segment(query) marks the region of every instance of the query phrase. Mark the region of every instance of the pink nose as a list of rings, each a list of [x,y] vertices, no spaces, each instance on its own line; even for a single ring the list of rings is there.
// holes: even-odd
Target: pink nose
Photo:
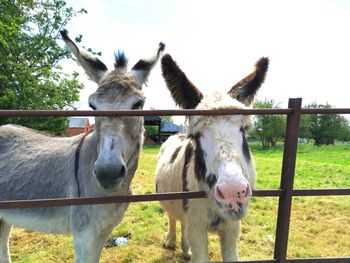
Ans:
[[[252,192],[248,182],[244,181],[239,181],[241,182],[235,182],[235,184],[218,184],[216,188],[215,195],[216,199],[222,204],[225,206],[227,206],[237,212],[243,207],[248,205],[250,199],[252,195]]]

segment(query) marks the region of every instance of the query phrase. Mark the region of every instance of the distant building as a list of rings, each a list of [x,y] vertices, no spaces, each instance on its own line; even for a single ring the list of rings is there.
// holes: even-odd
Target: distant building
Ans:
[[[150,139],[154,141],[159,143],[163,142],[170,136],[179,132],[183,132],[184,129],[182,125],[177,125],[171,122],[163,121],[160,117],[156,116],[144,116],[144,124],[152,126],[158,126],[158,134],[152,135]],[[68,136],[74,136],[83,133],[89,133],[93,129],[93,125],[90,124],[88,118],[78,117],[68,117],[69,125],[66,134]]]
[[[145,138],[145,144],[157,143],[161,143],[165,141],[168,137],[174,134],[181,132],[183,132],[184,129],[182,125],[177,125],[171,122],[163,121],[160,117],[156,116],[145,116],[145,125],[156,126],[158,126],[158,134],[150,134],[148,135],[150,136]]]
[[[89,119],[88,118],[76,117],[72,117],[68,118],[69,123],[68,128],[66,134],[68,136],[74,136],[83,133],[88,133],[91,131],[92,127],[93,126],[89,123]]]
[[[162,141],[164,141],[170,136],[177,133],[182,132],[184,131],[184,127],[182,125],[178,125],[170,122],[164,121],[162,119],[160,132],[161,140]]]

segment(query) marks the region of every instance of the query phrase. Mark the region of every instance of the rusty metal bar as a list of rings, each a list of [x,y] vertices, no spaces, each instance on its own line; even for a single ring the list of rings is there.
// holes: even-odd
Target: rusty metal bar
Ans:
[[[275,244],[274,257],[279,263],[286,263],[289,229],[293,191],[294,176],[297,150],[299,126],[301,114],[301,105],[302,101],[301,97],[296,99],[289,99],[288,107],[294,109],[294,113],[287,116],[286,132],[283,158],[281,179],[280,184],[280,188],[286,191],[285,196],[281,196],[279,199],[278,213]]]
[[[16,200],[0,201],[0,209],[19,208],[27,208],[51,206],[87,205],[97,204],[112,203],[139,202],[151,201],[172,200],[187,198],[187,199],[198,198],[206,198],[205,192],[196,192],[191,192],[164,193],[156,194],[149,194],[125,196],[94,197],[76,198],[39,199],[25,200]],[[292,195],[295,196],[327,196],[331,195],[335,196],[340,195],[350,195],[350,189],[299,189],[297,190],[293,190]],[[286,192],[284,189],[269,189],[267,190],[253,190],[253,197],[284,197]]]
[[[305,109],[305,108],[301,110],[301,114],[350,114],[350,108],[337,108],[319,109]]]
[[[286,263],[350,263],[350,257],[339,257],[335,258],[299,258],[287,259]]]
[[[256,197],[279,197],[285,195],[285,190],[281,189],[271,189],[266,190],[265,189],[261,190],[253,190],[253,196]]]
[[[168,193],[154,194],[138,195],[116,196],[93,197],[71,198],[43,199],[22,200],[0,201],[0,209],[25,208],[57,206],[84,205],[100,204],[113,203],[121,203],[140,202],[149,201],[170,200],[174,200],[186,198],[206,198],[206,193],[202,191],[197,192],[180,192]]]
[[[223,263],[277,263],[277,261],[275,260],[249,260],[247,261],[234,261],[230,262],[224,261],[220,261]],[[214,262],[217,263],[219,262]]]
[[[266,114],[273,115],[284,115],[293,113],[293,109],[290,108],[286,109],[231,109],[209,110],[181,109],[183,110],[107,110],[98,110],[94,111],[90,110],[0,110],[0,117],[24,117],[63,116],[160,116],[171,115],[175,116],[196,115],[233,115],[237,114],[248,115],[262,115]],[[301,114],[350,114],[350,108],[331,108],[329,109],[301,109]]]
[[[350,257],[340,257],[336,258],[296,258],[286,259],[286,263],[350,263]],[[252,260],[242,261],[222,262],[225,263],[278,263],[280,262],[275,259],[273,260]]]
[[[293,190],[293,196],[331,196],[346,195],[350,195],[350,188],[345,188],[341,189],[297,189]]]
[[[234,115],[238,114],[245,115],[256,115],[269,114],[274,115],[283,114],[287,114],[292,113],[293,109],[232,109],[206,110],[181,109],[183,110],[94,110],[96,111],[88,110],[21,110],[0,110],[0,117],[26,117],[61,116],[160,116],[171,115],[175,116],[206,115]]]
[[[207,196],[205,192],[201,191],[192,191],[190,192],[180,192],[168,193],[150,194],[132,195],[124,196],[92,197],[70,198],[41,199],[21,200],[14,200],[0,201],[0,209],[25,208],[56,206],[84,205],[102,204],[109,203],[127,203],[136,202],[155,201],[170,200],[200,198],[206,198]],[[253,195],[258,197],[279,196],[283,195],[283,190],[279,189],[275,190],[257,190],[253,191]]]

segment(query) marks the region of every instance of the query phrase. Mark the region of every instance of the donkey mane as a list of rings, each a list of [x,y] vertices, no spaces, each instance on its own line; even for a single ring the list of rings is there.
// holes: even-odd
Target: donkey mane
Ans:
[[[119,50],[114,54],[115,56],[115,64],[114,64],[116,68],[123,68],[127,66],[128,62],[128,60],[124,52]]]

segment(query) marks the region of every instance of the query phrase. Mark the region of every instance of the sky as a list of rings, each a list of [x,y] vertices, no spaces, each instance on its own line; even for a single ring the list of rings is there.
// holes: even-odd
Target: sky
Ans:
[[[89,14],[73,17],[66,27],[72,39],[79,34],[83,35],[82,45],[102,52],[101,59],[109,69],[113,68],[114,51],[124,50],[129,60],[129,69],[140,59],[153,56],[160,41],[166,44],[165,53],[169,53],[194,84],[205,94],[214,90],[228,91],[234,84],[251,72],[256,61],[263,56],[269,56],[270,65],[265,82],[257,96],[258,100],[272,99],[283,108],[287,107],[289,98],[303,98],[303,105],[315,102],[321,104],[328,103],[335,107],[350,107],[350,1],[344,0],[253,0],[231,1],[217,0],[213,1],[177,0],[167,1],[159,0],[68,0],[66,4],[76,9],[85,8]],[[152,72],[147,85],[142,88],[146,96],[145,109],[172,109],[176,108],[162,78],[159,63]],[[65,61],[63,65],[66,72],[77,71],[81,73],[80,80],[85,86],[80,95],[80,102],[76,105],[80,109],[88,109],[87,97],[97,89],[96,83],[90,81],[74,61]]]

